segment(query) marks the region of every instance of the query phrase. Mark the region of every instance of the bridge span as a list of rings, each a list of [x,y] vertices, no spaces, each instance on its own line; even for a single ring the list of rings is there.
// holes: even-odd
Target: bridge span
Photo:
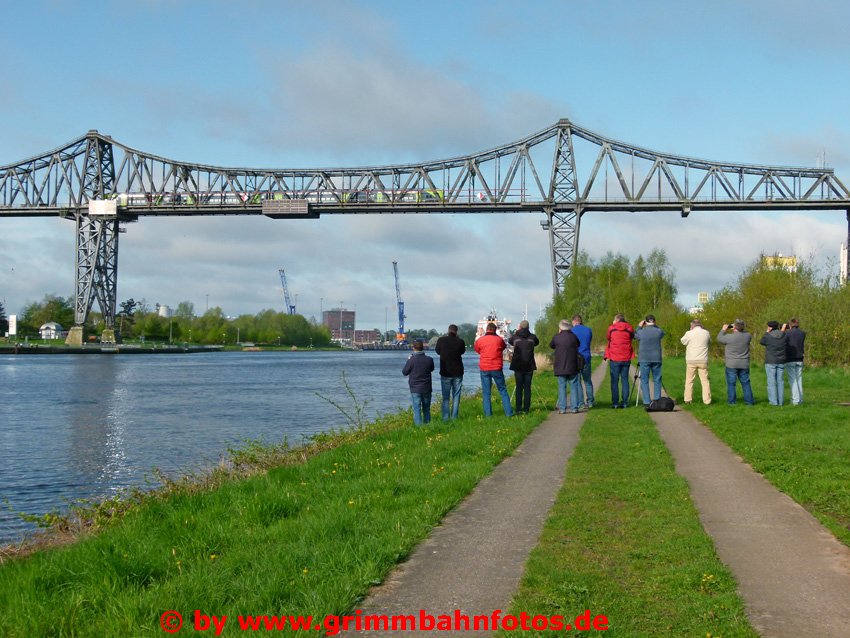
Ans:
[[[118,238],[123,225],[145,216],[264,215],[276,219],[315,219],[325,214],[478,213],[538,213],[548,234],[554,292],[560,290],[578,250],[581,218],[585,213],[675,211],[686,217],[694,211],[744,211],[825,210],[846,211],[850,244],[850,192],[832,169],[770,166],[710,161],[649,150],[607,138],[563,119],[548,128],[511,143],[468,155],[416,164],[324,169],[269,169],[222,167],[174,161],[132,148],[94,130],[54,150],[0,168],[0,217],[61,216],[76,223],[75,325],[68,340],[81,341],[82,327],[96,299],[106,325],[105,341],[113,337],[117,300]]]

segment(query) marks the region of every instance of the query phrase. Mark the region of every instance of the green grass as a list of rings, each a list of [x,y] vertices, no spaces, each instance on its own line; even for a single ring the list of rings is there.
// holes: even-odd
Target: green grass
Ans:
[[[371,585],[378,582],[504,457],[548,414],[537,408],[528,416],[509,420],[503,417],[481,418],[480,398],[464,400],[456,425],[445,425],[438,419],[428,427],[413,428],[409,412],[387,418],[366,437],[321,453],[300,464],[285,466],[246,479],[226,482],[214,489],[172,494],[131,509],[118,524],[67,547],[39,552],[0,564],[0,636],[161,636],[160,615],[169,609],[181,612],[189,632],[193,610],[232,617],[224,635],[239,635],[236,614],[341,614],[350,611]]]
[[[751,381],[756,401],[755,407],[742,404],[740,385],[738,389],[738,402],[733,407],[727,404],[723,362],[711,362],[710,371],[713,403],[708,406],[701,404],[699,386],[695,388],[695,403],[685,407],[757,471],[813,514],[845,544],[850,545],[850,417],[850,408],[837,404],[850,401],[850,370],[843,369],[803,367],[804,404],[798,406],[789,406],[790,392],[786,386],[784,407],[767,405],[766,392],[766,379],[763,366],[751,366]],[[679,402],[683,394],[685,364],[682,359],[669,359],[664,362],[664,385]]]
[[[537,546],[533,551],[511,612],[574,617],[586,610],[607,616],[610,624],[609,636],[756,636],[746,618],[732,576],[715,555],[712,542],[701,527],[685,481],[675,473],[673,462],[651,421],[643,409],[610,410],[610,386],[607,375],[598,392],[600,407],[591,410],[581,432],[581,439],[569,463],[566,479]]]

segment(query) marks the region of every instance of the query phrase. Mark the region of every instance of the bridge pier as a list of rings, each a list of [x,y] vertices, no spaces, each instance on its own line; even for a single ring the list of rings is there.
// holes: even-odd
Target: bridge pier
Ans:
[[[67,345],[83,345],[83,327],[96,298],[105,324],[105,328],[101,337],[102,342],[110,343],[116,341],[114,326],[117,302],[117,277],[119,220],[114,217],[97,217],[82,213],[76,213],[76,266],[75,289],[75,323],[66,339]]]
[[[566,279],[577,256],[581,214],[579,206],[575,209],[567,211],[557,211],[551,208],[546,209],[547,219],[543,227],[548,230],[553,284],[553,295],[557,296],[563,290]]]

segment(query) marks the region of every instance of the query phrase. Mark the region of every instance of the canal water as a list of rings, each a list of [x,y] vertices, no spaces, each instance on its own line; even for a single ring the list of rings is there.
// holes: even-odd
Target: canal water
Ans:
[[[0,544],[15,541],[34,527],[22,521],[16,512],[36,514],[67,509],[69,502],[112,495],[124,488],[147,485],[154,467],[173,477],[213,466],[231,448],[249,440],[303,442],[310,434],[348,426],[345,416],[319,393],[352,413],[356,405],[346,389],[347,384],[368,419],[410,407],[407,380],[400,373],[409,352],[317,352],[313,351],[134,355],[0,355]],[[465,355],[465,391],[478,391],[477,354]],[[434,372],[434,401],[439,402],[439,376]]]

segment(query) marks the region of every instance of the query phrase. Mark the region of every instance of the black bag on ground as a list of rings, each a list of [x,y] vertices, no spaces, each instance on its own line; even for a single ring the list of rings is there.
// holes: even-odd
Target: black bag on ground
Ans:
[[[645,411],[649,412],[666,412],[673,411],[675,406],[674,400],[668,397],[662,397],[656,400],[652,400],[647,406]]]

